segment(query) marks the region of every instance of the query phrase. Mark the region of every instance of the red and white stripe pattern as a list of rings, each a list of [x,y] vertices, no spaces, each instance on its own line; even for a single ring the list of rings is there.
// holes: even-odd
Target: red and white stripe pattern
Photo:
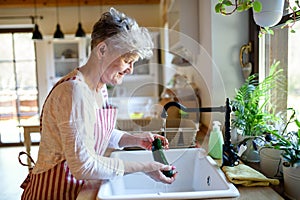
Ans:
[[[76,180],[74,176],[71,173],[67,165],[67,161],[63,161],[63,162],[57,165],[53,168],[45,172],[38,174],[29,173],[29,180],[27,180],[27,184],[21,197],[22,200],[75,200],[84,184],[84,180]],[[103,155],[108,145],[110,137],[116,121],[117,109],[111,106],[107,106],[102,109],[97,109],[96,119],[97,119],[94,132],[96,142],[95,143],[95,150],[99,155]],[[46,99],[47,100],[49,96],[55,87],[63,82],[77,79],[80,81],[82,80],[76,76],[60,80],[52,89]],[[107,102],[108,99],[108,95],[106,87],[103,87],[102,94],[104,98],[104,102]],[[42,127],[42,123],[43,111],[40,118]]]
[[[24,191],[22,195],[21,200],[75,200],[82,187],[84,183],[84,180],[76,180],[74,176],[71,174],[66,162],[67,161],[63,161],[63,162],[57,165],[53,168],[44,173],[36,174],[30,174],[30,181]]]
[[[111,135],[112,132],[115,126],[117,113],[117,108],[107,105],[107,106],[101,109],[97,109],[96,114],[96,121],[94,129],[94,132],[95,144],[94,148],[98,155],[102,155],[104,154],[107,147],[108,146]]]
[[[29,180],[25,183],[27,184],[22,195],[21,199],[24,200],[75,200],[80,190],[84,183],[84,180],[76,180],[74,176],[71,174],[66,162],[67,161],[63,161],[63,162],[57,165],[53,168],[45,172],[39,174],[35,174],[29,173]],[[72,80],[77,80],[81,81],[81,79],[76,76],[68,78],[62,79],[55,84],[55,85],[49,93],[45,101],[46,101],[56,86],[64,82]],[[40,118],[40,130],[42,135],[42,127],[43,109]]]

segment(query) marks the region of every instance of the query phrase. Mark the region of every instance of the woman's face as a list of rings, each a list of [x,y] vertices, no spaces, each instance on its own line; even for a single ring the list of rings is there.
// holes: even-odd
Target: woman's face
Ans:
[[[101,77],[101,82],[105,83],[106,84],[114,85],[121,84],[123,80],[123,77],[127,74],[132,74],[133,70],[133,66],[135,62],[139,59],[139,56],[137,54],[127,53],[116,59],[111,63],[103,73],[103,74]]]

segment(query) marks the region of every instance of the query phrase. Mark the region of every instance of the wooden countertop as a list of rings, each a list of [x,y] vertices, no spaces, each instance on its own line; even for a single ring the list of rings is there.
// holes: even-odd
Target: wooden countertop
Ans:
[[[248,200],[256,198],[254,199],[256,200],[271,200],[269,199],[276,200],[284,200],[284,198],[282,197],[270,187],[252,187],[236,186],[238,189],[240,193],[240,197],[236,198],[225,198],[227,199],[231,199]]]
[[[235,200],[248,200],[256,198],[254,199],[257,200],[270,200],[268,199],[277,200],[282,200],[286,199],[284,198],[279,194],[283,194],[283,185],[281,181],[280,185],[276,186],[266,186],[248,187],[239,185],[235,185],[239,191],[240,193],[240,197],[234,198],[227,198],[225,199]],[[259,171],[259,163],[245,163],[249,166]],[[221,160],[215,160],[220,167],[222,165]],[[225,198],[218,198],[220,199],[224,199]]]

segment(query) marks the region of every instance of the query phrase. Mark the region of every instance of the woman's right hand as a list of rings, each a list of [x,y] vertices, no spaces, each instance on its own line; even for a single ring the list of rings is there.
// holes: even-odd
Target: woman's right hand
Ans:
[[[175,166],[165,165],[158,162],[151,162],[147,168],[149,167],[150,170],[146,170],[145,173],[147,175],[153,179],[154,180],[158,182],[167,183],[165,184],[170,184],[174,182],[177,174],[177,172],[176,171],[172,177],[168,177],[163,174],[163,171],[175,170]]]

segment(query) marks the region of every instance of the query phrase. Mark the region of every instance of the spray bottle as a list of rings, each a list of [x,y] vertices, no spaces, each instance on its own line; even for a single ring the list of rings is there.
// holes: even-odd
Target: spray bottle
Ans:
[[[208,152],[211,157],[215,159],[222,159],[223,151],[223,143],[224,145],[223,135],[220,129],[220,127],[221,123],[218,121],[213,121],[213,126],[212,130],[210,134],[208,148],[209,148],[209,152]]]

